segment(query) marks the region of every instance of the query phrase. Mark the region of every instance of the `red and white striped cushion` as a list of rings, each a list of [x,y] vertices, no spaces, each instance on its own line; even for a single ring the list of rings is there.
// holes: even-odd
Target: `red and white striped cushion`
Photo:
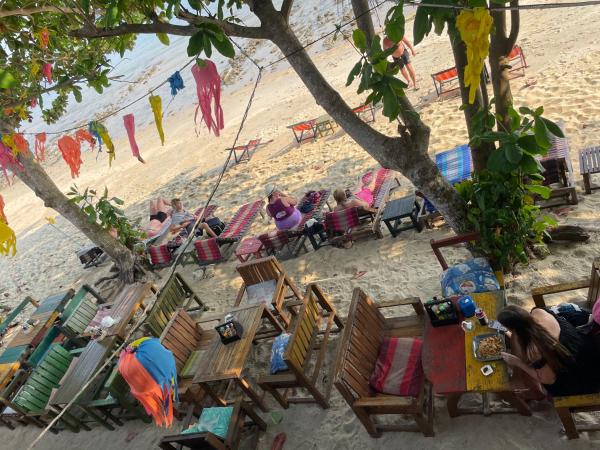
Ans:
[[[346,233],[350,229],[357,226],[359,222],[358,212],[357,208],[348,208],[332,212],[326,214],[326,229],[336,233]]]
[[[223,231],[220,236],[222,238],[238,238],[245,232],[249,225],[254,219],[263,204],[262,199],[255,202],[246,204],[239,209]]]
[[[267,233],[258,236],[258,239],[262,242],[264,246],[267,251],[272,250],[278,251],[285,246],[289,241],[287,233],[283,231],[278,230]]]
[[[171,262],[171,254],[166,244],[159,246],[150,246],[149,251],[151,262],[154,266],[155,265],[167,264]]]
[[[198,260],[206,262],[213,262],[220,261],[222,257],[219,246],[215,238],[209,238],[211,239],[196,240],[194,244],[197,254]]]
[[[393,338],[385,338],[380,348],[378,357],[375,368],[370,378],[370,383],[374,390],[378,392],[392,395],[417,397],[420,393],[424,380],[424,374],[421,361],[422,345],[422,340],[415,338]]]

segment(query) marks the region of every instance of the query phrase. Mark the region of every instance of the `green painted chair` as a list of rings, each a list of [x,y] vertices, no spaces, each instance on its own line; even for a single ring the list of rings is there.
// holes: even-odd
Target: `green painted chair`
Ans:
[[[16,318],[23,310],[28,304],[31,304],[37,308],[40,304],[28,295],[19,305],[12,310],[0,324],[0,336],[4,334],[8,328]]]
[[[68,338],[73,339],[81,336],[89,324],[94,318],[98,310],[98,305],[88,298],[83,298],[78,304],[76,308],[72,311],[66,319],[62,321],[61,330],[64,335]]]
[[[169,281],[159,293],[156,300],[145,321],[145,327],[154,337],[159,337],[169,322],[171,318],[177,309],[183,308],[189,311],[200,310],[207,310],[206,306],[184,278],[179,273],[175,272]],[[189,308],[193,302],[198,306]]]

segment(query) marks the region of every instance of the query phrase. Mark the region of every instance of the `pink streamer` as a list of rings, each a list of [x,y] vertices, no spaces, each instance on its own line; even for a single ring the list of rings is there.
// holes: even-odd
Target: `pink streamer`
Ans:
[[[48,83],[52,83],[52,67],[50,63],[45,63],[42,68],[42,73],[43,75],[46,79]]]
[[[8,175],[8,170],[15,171],[15,169],[20,170],[24,170],[23,165],[19,162],[17,158],[10,149],[0,141],[0,167],[9,185],[11,184],[11,180]]]
[[[132,153],[141,163],[145,163],[144,159],[141,157],[138,146],[135,139],[135,120],[133,114],[128,114],[123,117],[124,123],[127,133]]]
[[[195,63],[191,69],[196,83],[198,100],[199,104],[196,110],[194,121],[196,123],[198,111],[200,109],[204,121],[207,126],[208,130],[213,132],[215,136],[219,136],[220,132],[224,127],[223,111],[220,103],[221,87],[221,80],[214,63],[209,60],[204,60],[205,65],[202,69]],[[211,102],[214,98],[214,119]]]

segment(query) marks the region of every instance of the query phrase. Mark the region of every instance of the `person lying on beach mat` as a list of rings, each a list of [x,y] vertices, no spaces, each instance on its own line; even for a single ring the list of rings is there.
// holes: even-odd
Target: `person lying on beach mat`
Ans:
[[[185,230],[188,236],[191,233],[197,218],[195,215],[184,209],[182,202],[178,197],[171,200],[171,204],[173,208],[171,215],[172,221],[170,229],[171,232],[180,232]],[[195,231],[196,236],[201,236],[205,231],[209,237],[217,237],[217,235],[206,222],[200,222]]]
[[[151,237],[157,234],[161,231],[163,226],[163,222],[168,218],[171,212],[171,203],[167,200],[163,198],[158,198],[150,201],[150,221],[146,229],[148,236]]]

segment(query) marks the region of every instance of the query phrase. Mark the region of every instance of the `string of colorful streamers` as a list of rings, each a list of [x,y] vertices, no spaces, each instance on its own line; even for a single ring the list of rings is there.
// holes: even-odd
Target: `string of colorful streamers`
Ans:
[[[194,64],[191,70],[196,82],[197,93],[199,105],[196,110],[194,120],[197,124],[197,120],[198,108],[202,112],[202,117],[208,128],[209,132],[211,131],[218,137],[221,131],[224,127],[223,111],[220,103],[221,87],[221,80],[214,63],[209,60],[205,60],[203,69],[198,64]],[[214,119],[211,102],[214,99]]]
[[[13,257],[16,253],[16,235],[12,229],[8,225],[8,221],[4,212],[4,207],[5,205],[3,197],[0,194],[0,254],[7,256],[12,253]]]
[[[145,337],[132,342],[120,355],[118,365],[118,370],[129,386],[132,394],[143,406],[146,412],[153,417],[156,425],[168,427],[172,425],[173,417],[173,402],[178,400],[177,371],[173,354],[161,344],[158,339]]]
[[[112,164],[112,162],[115,158],[115,150],[114,145],[111,139],[105,126],[97,121],[93,121],[89,123],[89,129],[92,135],[98,140],[100,152],[102,147],[102,142],[104,142],[107,148],[107,152],[109,156],[109,168]]]
[[[88,129],[90,134],[93,136],[98,143],[99,147],[99,152],[103,151],[102,150],[102,139],[99,133],[98,134],[97,125],[98,123],[95,121],[90,121],[88,125]]]
[[[27,151],[29,147],[28,143],[24,137],[20,134],[16,134],[8,135],[7,134],[2,136],[3,143],[11,149],[14,155],[16,155],[21,152]]]
[[[128,114],[123,116],[124,124],[128,137],[132,153],[140,162],[145,163],[139,152],[139,148],[136,142],[135,137],[135,120],[133,114]]]
[[[3,143],[3,139],[0,139],[0,166],[9,186],[11,184],[11,180],[8,175],[8,170],[11,170],[13,172],[16,170],[24,170],[24,168],[17,158],[15,153],[8,147]]]
[[[46,137],[47,139],[46,133],[38,133],[35,137],[35,149],[36,161],[41,162],[45,161],[45,147]]]
[[[93,150],[95,143],[95,141],[92,135],[87,130],[83,129],[80,129],[76,131],[75,135],[75,139],[80,143],[85,140],[89,144],[91,149]]]
[[[149,95],[149,100],[154,116],[155,123],[159,134],[162,146],[164,144],[164,133],[162,125],[162,101],[160,96]]]
[[[41,29],[37,36],[39,40],[41,48],[45,49],[48,47],[49,41],[49,33],[48,29],[45,27]]]
[[[80,143],[72,137],[66,135],[61,137],[58,141],[58,146],[61,152],[63,158],[70,168],[72,178],[78,177],[81,164],[82,164]]]
[[[175,73],[168,78],[168,81],[170,86],[171,92],[171,94],[174,98],[178,92],[184,88],[183,80],[181,76],[179,71],[176,71]]]
[[[50,63],[45,63],[42,68],[42,73],[46,80],[49,84],[52,83],[52,67]]]

